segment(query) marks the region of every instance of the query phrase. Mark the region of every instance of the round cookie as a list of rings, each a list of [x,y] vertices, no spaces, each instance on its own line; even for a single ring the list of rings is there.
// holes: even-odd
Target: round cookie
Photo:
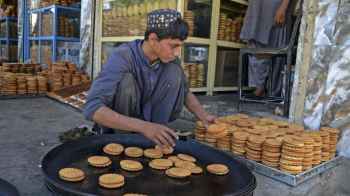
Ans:
[[[79,169],[75,168],[63,168],[59,170],[59,177],[63,180],[71,182],[75,182],[82,181],[85,177],[85,175],[83,171]]]
[[[176,161],[180,161],[182,160],[177,157],[178,156],[172,155],[174,156],[169,156],[168,159],[172,161],[174,164]]]
[[[226,127],[227,126],[223,126],[222,124],[213,124],[209,125],[207,132],[207,133],[215,135],[214,134],[222,133],[221,132],[225,131]]]
[[[282,142],[278,140],[274,139],[267,139],[265,140],[263,145],[268,147],[275,148],[280,148],[282,146]]]
[[[194,162],[184,161],[177,161],[176,163],[175,161],[175,166],[179,168],[183,168],[187,169],[191,171],[192,169],[196,167],[196,164],[192,163]]]
[[[144,150],[144,156],[148,158],[157,159],[162,158],[163,156],[163,154],[161,150],[155,149],[149,148],[151,149],[148,149]]]
[[[279,167],[279,162],[271,162],[263,159],[261,162],[265,165],[270,167],[277,168]]]
[[[139,158],[137,157],[142,157],[144,153],[143,149],[142,149],[138,147],[127,147],[124,152],[126,156],[127,155],[128,157]]]
[[[110,165],[111,165],[112,162],[109,157],[103,156],[92,156],[88,158],[88,162],[91,166],[98,167],[106,167]]]
[[[281,153],[277,153],[265,151],[263,151],[262,154],[263,156],[271,158],[279,158],[281,155]]]
[[[293,174],[297,174],[302,172],[302,166],[295,166],[280,164],[280,170],[283,171]]]
[[[171,160],[167,159],[153,159],[153,160],[149,162],[149,166],[154,169],[163,170],[170,169],[168,168],[172,167],[173,163]]]
[[[131,160],[123,160],[119,162],[121,163],[120,164],[121,168],[127,171],[139,171],[143,169],[143,167],[141,163],[137,161]]]
[[[210,164],[209,166],[208,164],[206,168],[208,172],[216,175],[227,175],[225,174],[229,173],[229,169],[226,165],[220,164]]]
[[[168,155],[173,153],[174,150],[175,149],[170,146],[165,146],[161,147],[157,145],[156,144],[155,149],[161,150],[164,155]]]
[[[203,169],[201,167],[197,166],[195,167],[190,170],[192,174],[199,174],[203,173]]]
[[[261,161],[261,156],[259,155],[260,156],[250,154],[246,154],[246,158],[254,161],[259,162]]]
[[[196,162],[196,158],[193,157],[193,156],[185,154],[178,154],[177,157],[182,160],[192,162]]]
[[[175,178],[185,178],[191,175],[191,171],[183,168],[172,167],[172,168],[166,170],[165,174],[170,177]]]
[[[114,143],[109,143],[111,144],[106,144],[108,145],[104,146],[103,150],[106,154],[113,155],[119,155],[124,151],[124,147],[120,144]]]
[[[123,176],[119,174],[109,173],[110,174],[105,174],[100,176],[99,179],[99,185],[105,188],[118,188],[123,186],[125,182],[124,180],[124,176]]]

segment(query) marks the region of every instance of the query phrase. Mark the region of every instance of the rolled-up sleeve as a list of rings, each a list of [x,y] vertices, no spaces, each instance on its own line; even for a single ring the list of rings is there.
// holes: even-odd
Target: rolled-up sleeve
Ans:
[[[84,115],[88,120],[92,120],[94,114],[101,106],[111,107],[116,88],[123,76],[128,70],[127,67],[127,63],[124,58],[122,58],[120,54],[116,51],[114,51],[107,61],[103,66],[102,70],[94,81],[88,93],[87,100],[83,110]]]

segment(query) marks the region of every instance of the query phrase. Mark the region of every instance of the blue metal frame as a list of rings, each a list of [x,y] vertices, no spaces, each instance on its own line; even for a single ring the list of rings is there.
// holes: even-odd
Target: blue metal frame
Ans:
[[[24,17],[26,26],[24,29],[24,59],[26,60],[30,59],[30,47],[31,41],[38,41],[38,62],[41,62],[41,49],[42,41],[51,41],[52,45],[52,57],[51,59],[54,63],[57,59],[57,41],[70,42],[80,42],[80,38],[70,37],[66,37],[58,36],[56,26],[58,19],[58,13],[66,12],[67,13],[80,13],[81,10],[80,7],[67,7],[59,5],[49,5],[51,6],[41,8],[31,9],[31,10],[26,8]],[[38,14],[39,29],[39,35],[41,34],[42,30],[42,14],[47,12],[51,12],[53,14],[52,31],[53,32],[52,36],[34,36],[30,36],[30,14]],[[26,7],[26,2],[24,7]]]
[[[7,55],[9,55],[9,48],[10,42],[18,42],[18,39],[16,38],[10,38],[9,29],[10,28],[9,23],[12,22],[17,22],[17,17],[7,16],[3,16],[5,17],[0,17],[0,23],[3,22],[7,23],[6,24],[6,30],[5,35],[4,37],[0,37],[0,41],[2,45],[4,41],[6,46]],[[3,54],[0,55],[3,56]]]

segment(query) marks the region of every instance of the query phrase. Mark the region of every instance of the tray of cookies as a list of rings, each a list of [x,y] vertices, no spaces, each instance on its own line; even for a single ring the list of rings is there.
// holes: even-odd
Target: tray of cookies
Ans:
[[[304,126],[280,120],[270,118],[250,116],[245,114],[236,114],[217,118],[215,122],[206,128],[199,120],[194,131],[194,136],[196,140],[207,145],[221,150],[236,157],[256,172],[286,183],[290,185],[295,186],[312,177],[340,164],[343,158],[336,156],[336,147],[340,133],[339,129],[328,127],[321,127],[320,130],[306,130]]]
[[[97,135],[62,144],[49,151],[42,159],[42,169],[47,187],[54,193],[62,195],[127,195],[132,193],[142,195],[189,195],[193,196],[200,195],[252,195],[256,185],[255,177],[245,165],[225,153],[202,144],[194,140],[177,141],[175,148],[154,146],[153,142],[138,134],[110,134],[108,135]]]

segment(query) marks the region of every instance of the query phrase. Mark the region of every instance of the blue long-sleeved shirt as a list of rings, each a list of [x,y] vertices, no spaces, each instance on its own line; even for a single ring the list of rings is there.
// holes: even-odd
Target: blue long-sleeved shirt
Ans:
[[[143,120],[151,121],[151,105],[146,101],[150,98],[162,71],[163,66],[158,63],[151,65],[144,53],[142,47],[143,40],[136,40],[122,45],[115,49],[107,61],[103,66],[102,70],[93,83],[89,91],[83,113],[87,119],[92,120],[93,115],[100,107],[104,106],[111,107],[113,100],[114,93],[123,77],[125,73],[132,73],[141,92],[141,103]]]

